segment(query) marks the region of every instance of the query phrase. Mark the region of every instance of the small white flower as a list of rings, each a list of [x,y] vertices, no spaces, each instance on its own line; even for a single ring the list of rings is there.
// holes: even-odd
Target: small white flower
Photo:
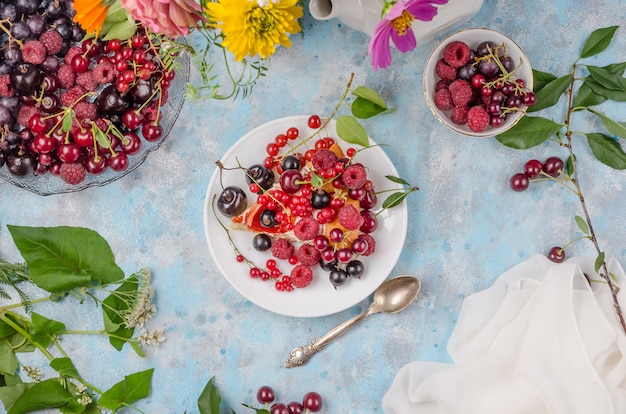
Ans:
[[[82,394],[78,399],[78,403],[84,406],[86,406],[92,402],[93,401],[91,397],[87,394]]]
[[[149,332],[144,329],[141,334],[137,338],[137,340],[140,344],[157,346],[166,339],[162,330],[155,329]]]
[[[76,392],[77,394],[81,394],[85,392],[87,389],[85,385],[81,383],[80,383],[76,385]]]
[[[43,373],[38,369],[30,366],[24,366],[24,369],[28,377],[32,379],[36,383],[40,382],[43,377]]]

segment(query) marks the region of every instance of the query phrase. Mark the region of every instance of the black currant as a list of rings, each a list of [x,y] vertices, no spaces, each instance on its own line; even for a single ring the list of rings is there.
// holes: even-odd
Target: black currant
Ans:
[[[274,227],[277,223],[276,216],[276,212],[273,210],[265,209],[261,214],[259,219],[260,221],[261,226],[268,228]]]
[[[282,168],[283,170],[287,170],[291,169],[300,170],[301,166],[298,157],[291,155],[287,155],[289,156],[284,157],[281,163]]]
[[[263,233],[259,233],[254,236],[253,241],[253,247],[258,251],[266,251],[271,248],[272,243],[271,239],[267,234]]]
[[[331,198],[329,194],[324,190],[319,189],[313,192],[311,196],[311,206],[316,209],[320,209],[324,208],[328,206]]]

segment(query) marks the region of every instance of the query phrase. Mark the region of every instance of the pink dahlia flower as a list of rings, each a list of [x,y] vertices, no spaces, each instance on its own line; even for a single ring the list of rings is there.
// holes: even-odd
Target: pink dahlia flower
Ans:
[[[206,19],[201,13],[200,5],[193,0],[121,0],[122,6],[129,11],[136,20],[145,25],[152,31],[156,33],[160,33],[170,37],[186,36],[189,32],[189,29],[197,27],[200,21],[206,21]]]
[[[446,4],[449,0],[398,0],[389,10],[376,27],[369,44],[368,51],[372,58],[372,63],[375,70],[388,67],[391,62],[390,39],[394,43],[398,50],[403,53],[413,50],[416,46],[416,39],[411,26],[414,20],[430,21],[437,15],[438,9],[432,4]]]

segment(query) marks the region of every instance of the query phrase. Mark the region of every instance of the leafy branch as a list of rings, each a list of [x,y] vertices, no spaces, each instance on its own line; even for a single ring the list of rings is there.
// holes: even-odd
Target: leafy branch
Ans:
[[[141,356],[145,356],[140,344],[156,344],[164,339],[159,331],[143,332],[134,338],[135,328],[143,328],[144,323],[153,316],[156,310],[151,303],[153,292],[148,269],[143,269],[127,277],[115,262],[109,245],[100,235],[90,229],[69,227],[36,227],[8,226],[9,232],[26,263],[12,264],[0,259],[0,285],[9,286],[16,291],[20,302],[0,306],[0,400],[9,414],[22,413],[58,407],[63,413],[99,413],[105,409],[115,411],[122,407],[128,407],[141,412],[133,403],[148,396],[153,369],[131,374],[107,390],[101,390],[81,376],[61,343],[61,336],[73,334],[99,334],[107,336],[112,346],[119,350],[127,343]],[[79,299],[81,304],[89,298],[102,308],[104,329],[98,330],[70,330],[62,323],[30,310],[34,305],[44,302],[61,302],[70,295]],[[23,365],[18,357],[20,353],[38,351],[49,360],[49,366],[55,373],[53,378],[43,379],[44,375],[38,368]],[[17,286],[23,283],[33,284],[50,294],[32,300]],[[8,290],[0,289],[0,295],[7,300],[13,299]],[[25,382],[23,376],[30,378],[31,382]],[[103,292],[106,296],[104,300],[99,297]],[[17,312],[17,308],[23,308],[24,312]]]
[[[599,161],[612,168],[620,170],[626,169],[626,155],[619,140],[626,139],[626,124],[614,120],[594,107],[607,101],[626,102],[626,79],[622,76],[626,68],[626,62],[616,63],[602,67],[582,64],[581,60],[597,55],[607,49],[613,38],[618,26],[613,26],[595,30],[587,39],[579,56],[573,64],[570,73],[560,77],[546,72],[532,70],[536,87],[537,104],[528,108],[528,112],[534,112],[554,106],[565,96],[567,100],[567,109],[563,122],[558,122],[539,116],[524,116],[513,128],[495,137],[501,143],[514,149],[527,149],[552,139],[569,151],[565,179],[571,183],[571,187],[579,199],[584,217],[576,216],[575,221],[585,237],[591,241],[596,251],[595,270],[607,284],[611,292],[614,306],[621,326],[626,334],[626,324],[617,296],[619,288],[615,283],[615,277],[608,270],[604,252],[600,247],[579,181],[578,170],[578,162],[574,152],[573,140],[575,136],[584,136],[593,154]],[[580,132],[571,130],[572,118],[575,112],[586,111],[599,119],[605,131]],[[580,68],[586,68],[587,75],[581,79],[577,75]]]

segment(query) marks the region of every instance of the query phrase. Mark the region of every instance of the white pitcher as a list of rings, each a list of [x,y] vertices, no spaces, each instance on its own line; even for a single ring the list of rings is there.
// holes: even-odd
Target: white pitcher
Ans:
[[[327,20],[336,18],[351,29],[357,30],[371,36],[381,19],[381,13],[384,2],[380,0],[309,0],[309,10],[312,17],[318,20]],[[441,32],[464,23],[476,14],[482,5],[483,0],[449,0],[447,4],[438,6],[438,12],[431,22],[426,22],[417,20],[413,22],[412,28],[418,41],[423,41]]]

